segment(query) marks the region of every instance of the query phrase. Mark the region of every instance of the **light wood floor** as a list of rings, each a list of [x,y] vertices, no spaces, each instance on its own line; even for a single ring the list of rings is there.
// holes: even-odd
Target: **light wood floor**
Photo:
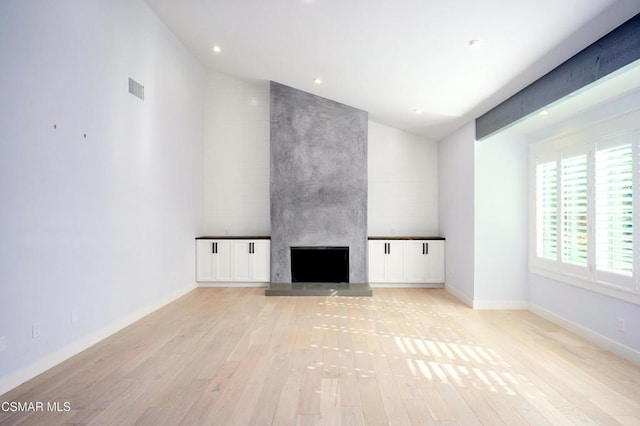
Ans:
[[[560,328],[526,311],[472,311],[441,290],[407,289],[375,289],[373,298],[264,297],[264,289],[200,288],[62,364],[6,394],[0,401],[50,401],[70,404],[70,412],[0,413],[0,424],[43,425],[69,424],[140,425],[405,425],[454,424],[519,425],[608,424],[640,425],[640,368],[594,346]]]

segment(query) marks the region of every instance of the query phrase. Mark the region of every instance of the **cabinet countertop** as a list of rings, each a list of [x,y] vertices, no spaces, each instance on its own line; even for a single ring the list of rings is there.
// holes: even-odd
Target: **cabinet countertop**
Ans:
[[[445,240],[445,237],[435,236],[369,236],[367,240]],[[271,236],[241,236],[225,235],[223,236],[202,236],[196,237],[196,240],[212,239],[219,240],[231,239],[238,240],[270,240]]]
[[[196,237],[196,240],[202,240],[206,239],[219,240],[231,239],[236,240],[269,240],[271,236],[239,236],[226,235],[222,236],[204,236]]]
[[[367,240],[445,240],[445,237],[435,236],[369,236]]]

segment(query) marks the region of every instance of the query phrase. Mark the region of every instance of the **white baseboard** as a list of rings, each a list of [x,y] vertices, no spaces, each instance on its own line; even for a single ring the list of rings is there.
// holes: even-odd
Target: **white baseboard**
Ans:
[[[458,288],[453,287],[447,283],[445,283],[444,288],[447,292],[464,304],[469,307],[472,308],[474,307],[473,302],[473,300],[469,298],[463,293],[457,289]]]
[[[97,330],[25,367],[0,379],[0,396],[20,385],[101,341],[155,311],[163,307],[186,294],[196,288],[196,282],[191,282],[182,288],[168,295],[101,329]]]
[[[433,288],[442,288],[445,286],[442,284],[418,283],[369,283],[370,288],[422,288],[426,289]]]
[[[533,313],[557,325],[562,327],[600,347],[621,357],[637,365],[640,365],[640,352],[584,327],[567,319],[549,311],[535,304],[529,304],[529,310]]]
[[[454,287],[446,283],[445,284],[444,289],[461,302],[472,309],[485,310],[525,310],[529,309],[529,305],[528,301],[502,301],[480,300],[476,300],[472,299]]]
[[[529,301],[507,301],[473,300],[473,309],[484,310],[529,310]]]
[[[198,287],[211,288],[227,288],[225,287],[234,288],[244,288],[248,287],[253,288],[264,288],[268,287],[269,283],[261,282],[198,282],[197,285]]]

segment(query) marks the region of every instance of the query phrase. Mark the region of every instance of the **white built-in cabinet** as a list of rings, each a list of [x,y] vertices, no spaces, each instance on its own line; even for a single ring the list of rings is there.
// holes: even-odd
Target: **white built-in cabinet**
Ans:
[[[369,282],[375,284],[443,284],[445,279],[445,241],[441,239],[408,239],[393,239],[385,240],[381,239],[369,240],[368,248]]]
[[[266,239],[228,239],[198,238],[196,242],[197,261],[196,272],[196,281],[201,282],[243,282],[247,283],[258,282],[270,282],[270,241]]]

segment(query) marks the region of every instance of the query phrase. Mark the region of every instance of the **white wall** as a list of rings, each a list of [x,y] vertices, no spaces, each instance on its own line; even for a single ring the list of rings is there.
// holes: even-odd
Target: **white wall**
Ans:
[[[482,141],[475,142],[475,204],[474,245],[475,267],[474,308],[501,308],[526,309],[528,305],[528,166],[528,144],[522,135],[505,132]]]
[[[528,134],[511,129],[483,141],[475,142],[474,123],[470,123],[439,143],[439,213],[440,233],[447,238],[446,287],[461,300],[477,308],[524,308],[528,306],[530,310],[593,341],[606,348],[636,362],[640,361],[640,305],[564,283],[529,272],[528,263],[529,238],[529,144],[590,125],[637,108],[640,104],[640,91],[577,114],[564,121]],[[625,318],[626,329],[623,333],[617,330],[617,318]]]
[[[439,210],[440,232],[446,239],[446,288],[464,302],[475,308],[497,309],[514,308],[522,309],[528,307],[528,166],[528,143],[522,135],[499,135],[476,143],[474,121],[470,123],[439,143]]]
[[[212,71],[207,73],[204,113],[204,235],[270,235],[270,207],[269,190],[270,150],[269,81],[249,81]],[[437,143],[373,122],[369,122],[368,169],[369,178],[368,211],[368,235],[438,235]]]
[[[532,273],[529,278],[530,292],[530,310],[575,332],[609,350],[635,362],[640,364],[640,305],[607,296]],[[626,325],[624,333],[617,330],[617,322],[619,317],[625,319]]]
[[[207,73],[204,110],[204,235],[270,235],[270,111],[269,81],[248,81],[211,71]]]
[[[368,234],[372,236],[421,235],[433,236],[438,234],[438,143],[393,128],[369,121],[368,136]]]
[[[7,345],[0,354],[0,394],[12,387],[194,287],[194,238],[202,229],[202,113],[203,69],[142,1],[124,0],[96,1],[67,0],[49,1],[4,0],[0,5],[0,48],[4,57],[0,80],[0,233],[4,236],[0,256],[0,337]],[[128,94],[128,76],[145,85],[145,102]],[[41,337],[32,339],[32,323],[41,323]],[[72,311],[77,312],[77,321],[72,322]]]
[[[470,122],[448,137],[439,142],[438,151],[438,189],[439,197],[438,201],[439,233],[446,238],[446,270],[445,285],[447,289],[468,305],[472,306],[474,298],[474,165],[475,122]]]
[[[529,299],[531,310],[565,326],[608,349],[628,358],[640,363],[640,305],[538,275],[530,272],[528,280],[529,288]],[[562,135],[577,133],[580,129],[588,129],[587,134],[597,134],[599,127],[590,127],[596,124],[628,112],[640,110],[640,91],[637,90],[628,94],[598,105],[564,120],[526,135],[527,141],[532,143]],[[626,331],[620,332],[617,328],[618,317],[626,321]],[[528,167],[523,162],[522,167]]]

